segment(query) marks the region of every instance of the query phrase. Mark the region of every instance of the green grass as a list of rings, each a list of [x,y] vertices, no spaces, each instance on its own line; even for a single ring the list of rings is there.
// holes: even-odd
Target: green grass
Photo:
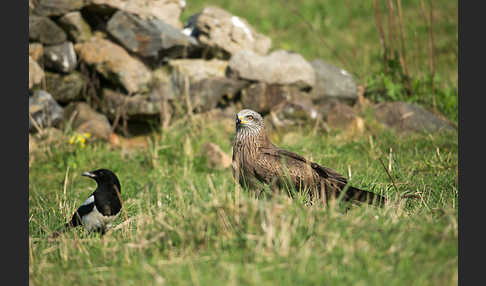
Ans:
[[[31,285],[97,284],[110,285],[144,285],[164,282],[168,285],[226,285],[230,284],[289,285],[457,285],[458,250],[457,171],[457,133],[437,134],[398,135],[367,122],[368,129],[365,133],[352,135],[336,130],[326,134],[322,131],[292,130],[284,134],[272,133],[275,143],[347,175],[350,167],[353,185],[387,195],[393,201],[383,209],[365,206],[353,208],[346,213],[340,207],[306,206],[299,200],[290,201],[284,194],[269,199],[255,200],[242,190],[237,191],[229,169],[219,171],[208,169],[205,156],[200,155],[201,146],[208,141],[214,142],[230,155],[233,131],[221,122],[207,122],[199,120],[195,123],[182,121],[176,124],[161,138],[153,140],[151,148],[126,154],[119,150],[113,150],[103,143],[90,143],[83,149],[68,144],[66,138],[46,145],[31,155],[33,159],[29,174],[29,277]],[[57,240],[47,240],[49,233],[64,223],[95,188],[95,183],[79,175],[84,171],[102,167],[113,169],[120,178],[128,223],[123,214],[116,221],[117,228],[103,237],[77,229],[66,233]],[[415,199],[396,199],[397,192],[380,163],[380,157],[388,167],[389,148],[392,148],[391,173],[399,193],[411,192],[419,196]]]

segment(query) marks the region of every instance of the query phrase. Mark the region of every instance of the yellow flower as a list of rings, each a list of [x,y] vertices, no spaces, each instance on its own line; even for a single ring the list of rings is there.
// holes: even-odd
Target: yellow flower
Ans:
[[[91,134],[89,133],[82,133],[80,134],[76,134],[72,136],[69,140],[69,144],[79,144],[81,148],[85,148],[86,146],[86,142],[91,136]]]

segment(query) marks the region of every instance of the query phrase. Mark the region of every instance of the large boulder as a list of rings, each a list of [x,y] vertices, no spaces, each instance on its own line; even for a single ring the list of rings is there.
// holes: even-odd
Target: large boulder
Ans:
[[[46,85],[46,91],[50,93],[57,102],[65,104],[74,101],[83,99],[83,92],[86,87],[87,83],[87,78],[80,73],[75,71],[69,74],[65,75],[60,74],[47,72],[45,73]]]
[[[92,36],[92,32],[91,28],[83,18],[79,11],[76,11],[65,14],[59,20],[59,24],[66,30],[71,38],[76,42],[83,42],[88,40]]]
[[[92,66],[102,75],[108,80],[115,84],[121,84],[127,92],[134,93],[148,91],[151,80],[151,74],[149,69],[139,60],[131,56],[121,47],[103,38],[96,36],[86,42],[76,44],[75,48],[80,60]]]
[[[225,77],[225,72],[229,62],[215,59],[210,60],[196,59],[175,59],[177,60],[172,60],[168,63],[172,74],[183,77],[185,76],[189,77],[192,82],[196,82],[208,78]]]
[[[351,74],[344,70],[326,62],[320,58],[316,60],[310,62],[310,63],[314,70],[315,74],[315,85],[312,91],[312,94],[315,102],[319,104],[331,101],[342,101],[353,104],[358,99],[358,91],[357,86]]]
[[[130,96],[122,92],[115,91],[105,87],[102,91],[102,98],[101,109],[110,119],[114,119],[118,116],[124,116],[128,119],[134,119],[138,121],[143,121],[146,119],[152,119],[158,117],[165,112],[172,113],[172,107],[170,103],[174,98],[170,76],[166,65],[155,69],[152,73],[151,91],[144,93],[138,93]]]
[[[252,26],[250,26],[246,20],[232,14],[218,7],[205,7],[202,12],[191,16],[184,30],[186,34],[196,37],[200,43],[212,50],[216,53],[221,50],[224,54],[223,58],[228,58],[232,55],[242,50],[249,50],[262,55],[267,53],[271,46],[271,39],[263,35],[256,32]]]
[[[193,109],[196,112],[205,112],[217,107],[218,103],[222,102],[223,97],[233,98],[241,89],[248,85],[248,82],[226,78],[208,78],[195,83],[191,83],[189,92]]]
[[[34,15],[29,15],[29,40],[35,42],[39,42],[48,45],[59,44],[67,40],[66,34],[57,24],[47,17],[38,16]]]
[[[241,51],[233,55],[229,61],[228,72],[229,77],[261,82],[269,84],[294,85],[300,88],[307,89],[312,88],[315,83],[315,77],[313,68],[300,54],[287,52],[282,50],[277,50],[266,56],[262,56],[250,51]]]
[[[30,55],[29,57],[29,89],[30,89],[36,85],[41,83],[41,82],[45,75],[43,70],[42,69],[35,60],[34,61]]]
[[[70,42],[64,42],[64,43],[56,45],[44,47],[44,64],[46,68],[59,72],[68,73],[72,71],[76,68],[77,63],[77,59],[73,44]]]
[[[258,82],[259,83],[254,83],[245,88],[241,92],[241,102],[244,107],[257,111],[261,114],[265,114],[269,113],[271,109],[278,105],[283,101],[290,100],[301,92],[298,88],[291,86],[287,86],[276,84],[269,84]]]
[[[144,19],[137,15],[121,11],[117,11],[108,22],[107,27],[107,31],[128,50],[144,57],[157,57],[160,51],[164,51],[177,49],[179,54],[183,54],[184,49],[186,49],[192,44],[198,44],[194,39],[183,34],[179,30],[159,19]]]
[[[171,75],[170,75],[168,70],[168,66],[159,66],[159,67],[152,71],[152,87],[151,92],[155,92],[163,96],[164,98],[169,99],[174,99],[174,95],[171,88]]]
[[[125,11],[139,16],[145,19],[154,19],[152,18],[160,19],[178,29],[182,28],[182,25],[179,19],[181,13],[185,5],[185,1],[177,0],[132,0],[128,1],[124,0],[87,0],[87,5],[89,5],[91,9],[101,9],[112,8],[110,9]]]
[[[171,70],[171,92],[179,98],[179,102],[186,102],[185,96],[186,80],[188,81],[188,93],[190,97],[192,109],[196,112],[202,112],[210,110],[216,107],[219,101],[226,95],[232,97],[249,83],[240,80],[225,78],[225,71],[228,63],[225,61],[214,59],[208,61],[199,59],[180,59],[170,61],[169,66]]]
[[[160,114],[162,107],[162,100],[164,95],[158,92],[154,91],[147,94],[137,94],[132,96],[128,96],[125,94],[108,89],[103,89],[102,92],[103,98],[102,107],[103,113],[113,120],[117,116],[126,116],[127,119],[136,118],[150,118]]]
[[[169,99],[173,99],[174,97],[173,93],[171,91],[171,76],[169,72],[169,68],[167,65],[163,65],[158,67],[152,71],[152,75],[151,92],[156,92],[160,94],[165,98]]]
[[[401,131],[435,132],[445,130],[455,130],[454,125],[446,120],[441,118],[419,106],[414,104],[403,102],[384,102],[386,103],[381,103],[376,106],[375,115],[378,121],[389,127],[393,128],[399,131]]]
[[[29,93],[29,112],[30,116],[29,121],[29,132],[37,130],[37,128],[54,127],[59,126],[62,121],[63,117],[64,110],[53,98],[50,94],[42,90],[36,90],[30,95]]]
[[[102,114],[97,112],[86,103],[82,102],[71,102],[64,110],[64,123],[70,123],[72,129],[78,132],[86,132],[97,138],[107,140],[110,138],[111,130],[111,126],[106,116]]]
[[[84,0],[36,0],[31,2],[33,3],[31,10],[34,14],[42,16],[59,16],[71,11],[81,9],[84,5],[86,1]]]
[[[308,104],[308,102],[304,101],[284,101],[278,105],[273,108],[270,112],[270,116],[268,116],[271,125],[278,128],[294,126],[301,126],[308,125],[310,121],[311,123],[318,119],[319,113],[312,104]]]
[[[329,127],[334,128],[345,129],[351,126],[358,118],[357,113],[352,107],[346,104],[338,102],[334,102],[330,104],[330,105],[324,116],[327,123]]]

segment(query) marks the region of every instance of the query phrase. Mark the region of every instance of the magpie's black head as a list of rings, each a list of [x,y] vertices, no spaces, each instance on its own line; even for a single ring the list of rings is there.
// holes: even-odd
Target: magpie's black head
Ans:
[[[111,171],[107,169],[99,169],[97,170],[83,173],[82,176],[86,176],[95,180],[98,184],[99,185],[110,185],[115,184],[118,188],[118,189],[121,193],[121,189],[119,181],[116,175]]]

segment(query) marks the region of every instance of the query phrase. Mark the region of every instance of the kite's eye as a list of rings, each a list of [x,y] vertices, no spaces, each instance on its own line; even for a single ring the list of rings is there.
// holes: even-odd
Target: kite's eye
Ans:
[[[254,118],[252,115],[248,115],[247,118],[249,120],[253,120]]]

